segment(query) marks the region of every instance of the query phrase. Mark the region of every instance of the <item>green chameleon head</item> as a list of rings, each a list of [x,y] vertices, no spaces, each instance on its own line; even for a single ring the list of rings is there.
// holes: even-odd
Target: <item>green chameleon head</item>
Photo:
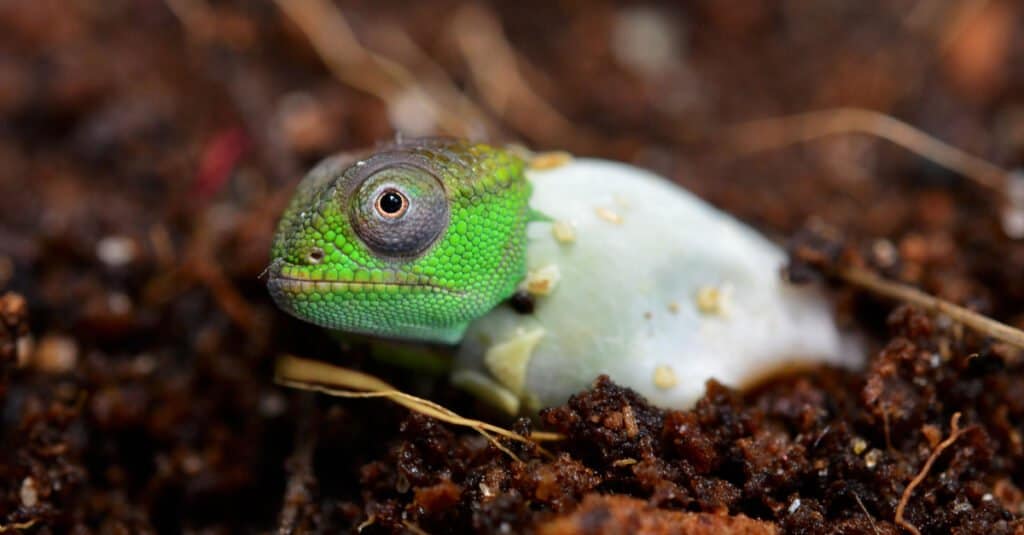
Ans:
[[[324,160],[305,177],[280,222],[273,242],[268,288],[275,302],[289,314],[327,328],[386,337],[457,343],[469,323],[509,297],[525,275],[526,224],[530,214],[528,205],[531,189],[523,174],[524,162],[513,155],[488,146],[461,141],[430,139],[406,141],[387,146],[365,158],[343,155]]]

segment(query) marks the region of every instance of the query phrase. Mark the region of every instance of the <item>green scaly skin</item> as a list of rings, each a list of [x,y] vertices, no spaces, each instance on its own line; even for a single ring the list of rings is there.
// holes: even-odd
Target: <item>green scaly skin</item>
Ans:
[[[276,303],[291,315],[327,328],[382,337],[457,344],[469,323],[512,295],[525,275],[526,225],[532,218],[528,203],[532,188],[524,176],[524,161],[507,152],[484,145],[461,141],[429,139],[407,141],[389,145],[366,157],[340,156],[326,160],[312,170],[302,182],[278,226],[272,250],[268,287]],[[395,203],[388,204],[384,192],[399,193],[408,210],[397,217],[387,212]]]

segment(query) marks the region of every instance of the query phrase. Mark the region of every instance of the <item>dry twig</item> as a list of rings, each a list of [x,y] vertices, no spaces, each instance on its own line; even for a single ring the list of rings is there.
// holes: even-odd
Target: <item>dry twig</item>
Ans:
[[[920,531],[915,526],[904,519],[905,509],[915,488],[920,485],[927,476],[932,466],[941,454],[953,444],[968,429],[960,429],[958,424],[962,413],[958,412],[952,415],[950,435],[937,445],[919,472],[906,487],[899,501],[895,515],[894,522],[915,535],[920,535]]]
[[[562,436],[554,433],[534,432],[528,438],[506,429],[481,421],[463,417],[438,404],[400,391],[378,378],[356,371],[320,362],[292,356],[283,356],[278,361],[275,373],[275,381],[283,385],[299,389],[319,392],[334,396],[348,398],[386,398],[409,409],[453,425],[471,428],[485,436],[491,443],[517,461],[518,457],[498,441],[493,435],[532,445],[542,441],[562,440]],[[550,457],[550,453],[538,446],[542,453]]]
[[[18,531],[18,532],[29,529],[33,527],[37,524],[37,520],[33,519],[25,522],[8,524],[6,525],[0,525],[0,533],[5,533],[14,531]]]
[[[853,495],[861,510],[864,514],[868,520],[873,532],[877,535],[880,533],[876,524],[873,516],[870,514],[859,495],[854,491]]]
[[[908,285],[885,279],[863,268],[849,267],[840,271],[837,275],[849,282],[884,296],[910,303],[932,312],[943,314],[960,323],[980,333],[1024,350],[1024,331],[995,320],[948,301],[928,294]]]
[[[857,133],[869,134],[888,140],[938,164],[955,171],[983,186],[992,189],[1001,194],[1005,193],[1008,171],[941,141],[910,125],[885,114],[870,110],[854,108],[837,108],[753,121],[735,126],[727,130],[727,136],[735,151],[745,154],[775,149],[831,135]]]

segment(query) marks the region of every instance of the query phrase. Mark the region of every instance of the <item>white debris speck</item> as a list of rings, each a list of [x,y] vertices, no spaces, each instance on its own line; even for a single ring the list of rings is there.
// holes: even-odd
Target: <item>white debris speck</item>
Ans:
[[[889,267],[895,264],[897,259],[898,251],[891,241],[886,239],[878,239],[872,245],[872,251],[879,264],[884,267]]]
[[[994,495],[991,493],[986,493],[982,496],[981,500],[985,502],[990,502],[994,500]]]
[[[576,239],[576,231],[574,227],[570,222],[560,220],[554,222],[552,226],[552,233],[555,239],[560,243],[573,243]]]
[[[561,278],[561,272],[557,264],[551,264],[528,272],[526,279],[522,283],[521,288],[533,295],[542,296],[550,295],[554,290]]]
[[[672,367],[668,365],[660,365],[655,368],[653,375],[653,381],[656,387],[663,390],[669,389],[677,385],[678,379]]]
[[[1024,238],[1024,208],[1015,206],[1010,206],[1002,210],[1001,221],[1004,232],[1010,239],[1019,239]]]
[[[645,76],[654,77],[671,69],[679,62],[681,40],[677,28],[669,14],[660,9],[649,7],[634,7],[621,10],[616,16],[611,37],[611,48],[616,60],[625,66]]]
[[[788,513],[791,514],[795,513],[800,507],[801,505],[801,500],[797,497],[790,505],[788,508]]]
[[[412,87],[399,93],[389,102],[388,115],[391,123],[398,131],[411,136],[424,136],[436,132],[437,120],[437,113],[426,93],[417,87]]]
[[[38,501],[38,493],[35,481],[32,477],[26,477],[22,482],[20,489],[20,498],[21,502],[24,507],[33,507],[37,505]]]
[[[621,216],[616,212],[607,208],[599,207],[595,208],[595,212],[599,218],[614,224],[621,224],[623,220]]]
[[[106,265],[110,267],[120,267],[129,264],[135,259],[137,252],[135,244],[133,240],[127,237],[121,236],[108,236],[103,238],[97,243],[95,252],[98,259]]]
[[[872,449],[864,456],[865,464],[867,468],[872,469],[876,466],[879,461],[882,454],[880,450],[876,449]]]

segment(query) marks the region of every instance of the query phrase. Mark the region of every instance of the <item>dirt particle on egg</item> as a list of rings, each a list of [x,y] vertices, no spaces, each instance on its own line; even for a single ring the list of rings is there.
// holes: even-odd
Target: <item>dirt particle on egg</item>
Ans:
[[[653,372],[653,381],[656,387],[663,390],[671,389],[678,384],[678,378],[673,368],[668,365],[658,365]]]
[[[526,278],[523,282],[521,288],[532,295],[539,296],[545,296],[551,294],[561,279],[561,272],[558,264],[552,264],[529,271]]]
[[[621,216],[616,212],[610,209],[603,207],[595,207],[595,212],[599,218],[610,223],[618,225],[618,224],[622,224],[623,220]]]
[[[552,225],[552,234],[558,243],[566,244],[575,242],[577,236],[575,227],[569,221],[557,220]]]
[[[720,316],[725,314],[726,309],[727,289],[722,287],[714,286],[703,286],[696,291],[695,302],[698,311],[705,315],[714,316]]]

